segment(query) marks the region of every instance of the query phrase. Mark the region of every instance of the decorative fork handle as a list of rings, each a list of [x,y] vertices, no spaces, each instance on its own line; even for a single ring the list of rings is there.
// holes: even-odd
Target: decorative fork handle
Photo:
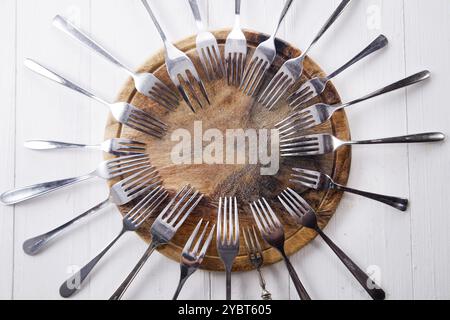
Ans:
[[[189,0],[189,3],[197,25],[198,29],[201,31],[205,30],[205,27],[203,22],[202,19],[199,6],[197,0]]]
[[[264,300],[272,300],[271,294],[266,288],[266,283],[262,274],[261,268],[260,270],[258,267],[257,271],[259,276],[260,286],[262,290],[261,298]]]
[[[94,258],[74,275],[62,284],[59,291],[61,296],[65,298],[69,298],[76,292],[80,289],[80,287],[89,274],[103,257],[110,249],[128,230],[124,227],[117,237],[102,251]]]
[[[41,252],[48,243],[59,235],[65,230],[73,225],[101,210],[110,204],[108,199],[104,201],[75,218],[64,224],[46,233],[27,240],[24,242],[23,247],[24,252],[29,255],[35,255]]]
[[[385,292],[374,283],[367,274],[358,267],[331,239],[329,239],[326,235],[319,227],[315,229],[327,244],[334,252],[362,286],[371,297],[375,300],[385,300]]]
[[[6,205],[13,205],[45,195],[63,188],[95,177],[94,173],[87,175],[75,178],[71,178],[67,179],[49,182],[38,184],[22,188],[15,189],[4,193],[0,196],[0,202]]]
[[[88,48],[96,52],[103,57],[115,65],[125,70],[130,74],[133,75],[134,73],[111,54],[107,52],[107,50],[93,40],[87,35],[82,31],[62,17],[58,15],[53,19],[53,25],[57,28],[83,44]]]
[[[388,205],[397,209],[401,211],[406,211],[408,207],[408,199],[401,198],[371,193],[355,189],[350,188],[340,185],[336,184],[335,189],[346,192],[352,193],[358,195],[377,201]]]
[[[277,25],[274,32],[273,33],[271,37],[274,38],[275,38],[276,34],[277,34],[282,22],[284,19],[291,6],[293,2],[293,0],[287,0],[279,18]]]
[[[311,300],[311,299],[299,278],[297,273],[295,269],[292,265],[288,257],[285,253],[284,251],[280,251],[282,255],[284,260],[290,276],[293,282],[297,292],[302,300]]]
[[[383,48],[388,44],[388,40],[384,35],[380,35],[367,47],[356,56],[344,65],[328,76],[327,79],[329,81],[337,76],[350,67],[366,57],[379,50]]]
[[[150,6],[147,1],[148,0],[141,0],[146,10],[150,16],[157,29],[157,30],[161,37],[164,43],[165,43],[168,41],[167,37],[164,32],[162,28],[152,10]]]
[[[84,148],[94,148],[98,150],[99,146],[93,146],[81,144],[69,143],[56,141],[36,140],[30,140],[25,143],[24,146],[29,149],[34,150],[46,150],[63,149]]]
[[[142,257],[134,268],[128,276],[110,298],[109,300],[120,300],[137,275],[156,248],[161,245],[160,243],[156,243],[152,242]]]
[[[66,87],[84,95],[97,101],[101,103],[109,106],[109,103],[102,99],[101,99],[88,91],[82,88],[52,71],[34,61],[30,59],[26,59],[24,63],[26,67],[40,75],[46,78],[62,85]]]
[[[411,76],[394,83],[372,93],[361,98],[345,104],[338,106],[337,105],[338,109],[342,109],[361,102],[368,100],[381,95],[401,89],[406,87],[423,81],[431,77],[430,71],[422,71]]]
[[[358,141],[353,141],[348,144],[358,145],[377,144],[389,144],[412,143],[422,143],[439,142],[445,140],[445,136],[443,133],[439,133],[428,133],[409,135],[398,137],[387,138],[379,139],[368,140]]]

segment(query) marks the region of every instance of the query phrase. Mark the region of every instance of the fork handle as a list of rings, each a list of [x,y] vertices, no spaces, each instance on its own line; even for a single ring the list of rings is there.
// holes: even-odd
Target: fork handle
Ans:
[[[342,191],[352,193],[358,195],[377,201],[388,205],[395,208],[396,209],[402,211],[406,211],[408,207],[408,199],[389,196],[372,193],[350,188],[340,185],[336,185],[336,189]]]
[[[80,222],[83,219],[88,217],[104,208],[110,204],[109,198],[104,201],[80,215],[66,223],[46,233],[32,238],[25,241],[23,245],[23,249],[26,254],[33,256],[41,252],[50,241],[54,239],[59,235],[65,230],[76,223]]]
[[[293,0],[287,0],[281,13],[276,27],[274,32],[272,35],[273,39],[276,35],[277,34],[282,22],[287,14],[293,2]]]
[[[271,294],[266,288],[266,283],[262,273],[261,269],[258,268],[257,270],[259,278],[260,286],[262,290],[261,298],[264,300],[272,300],[272,298]]]
[[[231,268],[226,267],[226,300],[231,300],[231,274],[232,276]]]
[[[24,146],[29,149],[34,150],[46,150],[63,149],[84,148],[98,148],[98,146],[92,146],[81,144],[69,143],[56,141],[38,140],[31,140],[26,142],[25,142]]]
[[[110,298],[109,300],[120,300],[137,275],[149,258],[156,248],[162,244],[158,243],[152,242],[142,257],[125,280],[124,280],[120,286],[114,293]]]
[[[383,48],[388,44],[388,40],[384,35],[380,35],[367,47],[352,59],[327,77],[328,81],[334,78],[350,67],[371,54]]]
[[[445,136],[443,133],[439,133],[435,132],[436,133],[428,133],[409,135],[397,137],[378,139],[358,141],[354,141],[350,144],[362,145],[373,144],[388,144],[411,143],[422,143],[439,142],[445,140]]]
[[[302,300],[311,300],[311,299],[299,278],[297,273],[295,269],[292,265],[289,259],[286,254],[282,251],[281,252],[290,276],[293,282],[295,287],[298,294]]]
[[[166,36],[162,28],[152,10],[147,0],[141,0],[143,5],[150,16],[158,32],[164,43],[165,43],[168,41]]]
[[[0,203],[7,205],[13,205],[45,195],[63,188],[95,177],[95,175],[93,174],[83,176],[79,177],[60,180],[38,184],[22,188],[15,189],[4,193],[0,196]]]
[[[200,31],[203,31],[205,28],[204,23],[203,23],[198,2],[197,0],[189,0],[189,3],[196,22],[197,26]]]
[[[75,26],[59,15],[57,15],[53,20],[53,25],[60,30],[64,32],[76,40],[77,40],[83,44],[88,48],[96,52],[104,58],[112,63],[117,66],[125,70],[130,74],[133,75],[133,72],[129,68],[124,65],[104,48]]]
[[[362,270],[324,233],[321,229],[317,227],[316,230],[318,233],[348,269],[362,286],[371,297],[375,300],[385,300],[385,293],[377,284],[373,282],[367,274]]]
[[[67,280],[62,284],[59,291],[61,296],[64,298],[68,298],[72,296],[76,292],[81,289],[81,286],[84,281],[97,264],[110,249],[127,231],[125,227],[124,227],[116,238],[102,251],[94,258],[75,274]]]
[[[241,11],[241,0],[235,0],[235,15],[240,15]]]

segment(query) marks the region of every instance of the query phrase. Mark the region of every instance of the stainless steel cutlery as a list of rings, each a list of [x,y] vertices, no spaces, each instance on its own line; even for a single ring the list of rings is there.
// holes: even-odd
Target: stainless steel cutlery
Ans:
[[[295,112],[291,115],[276,125],[282,138],[285,138],[295,134],[300,131],[309,129],[324,123],[331,119],[334,113],[345,108],[379,96],[423,81],[430,78],[430,71],[422,71],[385,87],[363,97],[344,104],[330,105],[320,103]]]
[[[77,149],[89,149],[100,150],[107,153],[117,156],[124,156],[141,154],[145,154],[145,143],[134,140],[122,138],[114,138],[97,145],[90,145],[71,143],[55,141],[41,140],[30,140],[25,142],[24,146],[29,149],[34,150]]]
[[[128,174],[134,173],[151,167],[149,155],[133,155],[102,162],[97,168],[97,169],[83,176],[55,181],[38,184],[22,188],[15,189],[4,193],[0,196],[0,202],[6,205],[11,205],[16,204],[39,197],[86,180],[96,178],[101,178],[106,180],[110,180]]]
[[[38,74],[86,96],[99,102],[109,107],[110,110],[115,119],[120,123],[146,134],[159,138],[165,135],[167,129],[167,125],[154,116],[148,113],[143,111],[132,105],[124,102],[110,103],[98,97],[45,67],[30,59],[26,59],[24,65]]]
[[[314,210],[304,199],[293,190],[288,188],[278,198],[288,212],[295,220],[299,224],[307,228],[312,229],[317,232],[343,263],[346,267],[353,275],[369,295],[375,300],[385,300],[385,292],[375,283],[370,279],[368,275],[355,264],[331,239],[322,231],[318,225],[316,212]]]
[[[62,17],[58,15],[53,19],[53,25],[60,30],[64,32],[90,49],[96,52],[101,56],[113,64],[124,70],[129,75],[133,78],[137,91],[143,95],[151,99],[170,111],[174,111],[179,103],[178,98],[170,88],[161,81],[153,74],[148,72],[144,73],[136,73],[130,68],[126,66],[111,54],[103,47],[75,26]]]
[[[172,81],[175,85],[192,112],[196,113],[193,104],[184,88],[185,85],[189,89],[189,93],[202,109],[203,105],[194,87],[192,80],[196,83],[206,101],[210,104],[209,98],[205,87],[192,61],[185,53],[178,49],[169,41],[152,10],[148,1],[146,0],[141,0],[156,27],[161,37],[165,47],[165,53],[166,67],[169,75]]]
[[[217,220],[217,250],[220,258],[225,266],[226,276],[226,299],[231,301],[231,274],[233,263],[239,252],[239,244],[240,238],[238,209],[237,204],[237,198],[220,198],[219,202]]]
[[[203,219],[201,219],[194,230],[192,234],[188,240],[182,252],[180,264],[180,280],[178,286],[172,300],[177,300],[178,297],[183,287],[187,280],[192,274],[196,272],[202,263],[213,237],[215,229],[215,225],[214,224],[210,230],[209,234],[205,240],[205,236],[209,226],[209,221],[204,225],[203,230],[197,240],[193,248],[194,241],[197,237],[200,230],[203,224]]]
[[[275,38],[280,26],[292,4],[293,0],[287,0],[281,14],[274,32],[268,39],[260,44],[256,49],[245,70],[243,78],[241,82],[240,89],[249,96],[256,96],[258,92],[258,89],[268,70],[275,59],[276,55],[276,51]]]
[[[110,300],[120,300],[139,272],[156,248],[169,243],[179,229],[188,217],[197,206],[203,198],[203,195],[190,186],[188,185],[181,189],[164,209],[156,219],[151,228],[152,242],[140,260],[120,286],[111,297]]]
[[[363,59],[368,56],[374,53],[387,46],[388,40],[384,35],[380,35],[368,46],[357,55],[344,65],[332,73],[325,77],[316,77],[306,82],[294,93],[288,98],[289,104],[292,108],[297,109],[302,105],[307,103],[324,92],[327,85],[330,81],[339,75],[350,67]]]
[[[116,238],[101,252],[74,275],[62,284],[60,288],[60,295],[65,298],[68,298],[81,289],[81,286],[90,273],[103,257],[112,247],[125,233],[137,231],[142,225],[159,207],[165,200],[169,194],[162,187],[158,187],[149,193],[133,208],[124,216],[122,224],[123,224],[122,229]]]
[[[315,45],[341,14],[350,2],[352,0],[343,0],[333,13],[305,51],[298,57],[286,61],[268,85],[259,98],[258,101],[270,110],[271,110],[286,92],[300,79],[303,72],[303,67],[304,61],[310,50]]]

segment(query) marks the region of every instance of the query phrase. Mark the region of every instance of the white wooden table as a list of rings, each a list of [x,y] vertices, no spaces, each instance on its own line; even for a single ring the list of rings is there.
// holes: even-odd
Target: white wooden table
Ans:
[[[90,170],[101,160],[102,154],[95,152],[34,152],[24,149],[23,142],[28,139],[53,139],[96,144],[102,139],[107,112],[102,106],[36,76],[22,67],[24,58],[31,57],[83,84],[106,98],[114,99],[127,76],[51,27],[51,19],[57,14],[67,15],[133,67],[137,67],[150,55],[162,46],[159,37],[138,0],[0,0],[0,91],[2,100],[0,108],[0,191],[47,180],[82,174]],[[350,185],[369,190],[411,198],[411,209],[403,215],[383,205],[350,195],[345,196],[326,232],[361,265],[380,272],[381,282],[390,299],[450,299],[450,234],[449,192],[450,170],[450,143],[434,145],[361,147],[354,149]],[[433,79],[426,84],[380,98],[348,111],[353,138],[370,138],[430,131],[450,132],[450,109],[446,100],[450,67],[450,2],[446,0],[359,0],[354,2],[332,29],[310,54],[325,70],[330,71],[344,62],[381,33],[390,38],[389,48],[354,67],[334,81],[344,100],[354,98],[423,69],[431,69]],[[103,199],[107,193],[106,183],[93,181],[36,201],[13,207],[0,207],[0,299],[59,299],[58,288],[62,281],[106,245],[121,227],[118,211],[112,208],[94,218],[89,224],[76,229],[36,257],[26,256],[21,249],[23,241],[68,220]],[[367,299],[367,295],[321,240],[317,239],[292,259],[312,297],[323,299]],[[106,258],[76,299],[104,299],[109,297],[147,247],[136,235],[127,235]],[[305,47],[340,0],[296,0],[278,36],[301,48]],[[154,255],[125,296],[131,299],[170,299],[178,281],[179,269],[177,264],[159,255]],[[152,0],[172,39],[181,39],[196,32],[186,0]],[[243,0],[242,16],[244,27],[270,33],[283,4],[283,0]],[[179,297],[189,299],[223,299],[225,291],[224,274],[197,272]],[[210,29],[226,27],[232,25],[234,0],[202,0]],[[269,287],[275,299],[298,298],[283,265],[276,265],[265,270]],[[233,298],[259,299],[256,273],[246,273],[233,276]]]

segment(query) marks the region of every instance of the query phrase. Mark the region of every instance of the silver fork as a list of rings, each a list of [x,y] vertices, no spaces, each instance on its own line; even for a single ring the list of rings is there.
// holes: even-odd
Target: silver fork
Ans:
[[[330,81],[355,64],[363,59],[387,46],[388,40],[384,35],[380,35],[368,46],[352,59],[334,72],[329,75],[325,77],[316,77],[306,82],[294,93],[288,98],[289,104],[292,108],[297,108],[318,96],[324,92],[327,85]]]
[[[338,257],[371,297],[375,300],[385,300],[385,293],[377,284],[372,281],[366,273],[362,270],[322,231],[318,225],[316,212],[314,210],[303,198],[291,189],[287,188],[278,198],[288,212],[295,220],[299,224],[307,228],[312,229],[317,232]]]
[[[62,284],[59,291],[61,296],[65,298],[71,297],[75,293],[80,290],[83,283],[98,263],[112,247],[125,233],[137,231],[142,225],[158,208],[165,200],[169,194],[162,187],[158,187],[151,192],[145,197],[133,208],[129,212],[123,219],[122,224],[123,224],[122,229],[116,238],[102,251],[82,268],[75,274]]]
[[[320,172],[298,168],[293,168],[294,174],[292,174],[293,179],[289,180],[292,182],[305,186],[305,187],[317,190],[336,190],[344,192],[348,192],[368,198],[388,205],[400,211],[406,211],[408,207],[408,199],[376,194],[354,189],[335,183],[332,178],[327,175]]]
[[[120,300],[139,272],[156,248],[168,244],[185,221],[203,198],[203,195],[190,186],[188,185],[183,188],[175,196],[156,219],[151,228],[152,242],[140,260],[128,276],[111,297],[110,300]]]
[[[243,229],[244,240],[248,252],[248,256],[251,263],[253,267],[257,270],[259,278],[260,286],[262,290],[261,298],[264,300],[272,300],[271,294],[266,288],[266,283],[263,276],[261,268],[262,268],[264,261],[261,245],[254,226],[250,228]]]
[[[285,234],[284,229],[280,221],[266,200],[262,197],[262,201],[260,200],[251,203],[250,206],[254,219],[261,234],[264,240],[281,254],[284,260],[291,278],[293,282],[298,294],[302,300],[312,300],[300,280],[285,251],[284,245],[285,243]]]
[[[280,148],[281,156],[284,157],[312,156],[318,156],[332,153],[344,146],[353,145],[366,145],[389,144],[400,144],[423,143],[439,142],[445,140],[445,134],[435,132],[433,133],[426,133],[409,135],[397,137],[359,141],[343,141],[329,134],[320,134],[303,136],[281,140]]]
[[[208,248],[212,240],[214,233],[215,225],[213,225],[208,235],[200,250],[200,246],[205,236],[209,226],[209,222],[206,223],[201,234],[196,243],[194,247],[192,248],[194,241],[198,234],[203,223],[203,219],[201,219],[188,240],[182,252],[180,266],[181,271],[180,274],[180,280],[177,288],[172,300],[177,300],[180,293],[183,287],[187,280],[192,274],[196,272],[202,263],[205,256]]]
[[[197,52],[199,56],[204,70],[207,77],[209,81],[222,78],[225,74],[225,70],[223,64],[221,55],[217,41],[214,35],[210,32],[206,31],[204,23],[203,23],[198,2],[197,0],[188,0],[193,13],[199,32],[197,36],[196,41]]]
[[[431,77],[430,71],[423,71],[394,83],[356,100],[344,104],[330,105],[320,103],[301,110],[294,113],[276,125],[282,138],[288,137],[300,131],[309,129],[324,123],[331,119],[334,113],[345,108],[379,96],[423,81]]]
[[[217,221],[217,248],[219,256],[225,266],[226,274],[226,300],[231,300],[231,275],[233,263],[239,252],[239,222],[237,202],[236,197],[232,198],[224,198],[220,197],[219,201]]]
[[[206,89],[191,59],[183,52],[175,47],[167,38],[164,32],[152,10],[147,0],[141,0],[157,29],[161,37],[165,47],[165,57],[167,70],[170,77],[190,109],[195,113],[195,110],[191,101],[188,95],[184,89],[180,79],[182,79],[184,83],[188,88],[191,95],[199,106],[203,107],[202,103],[199,98],[190,79],[191,76],[195,80],[208,104],[210,103]]]
[[[246,62],[247,58],[247,41],[245,36],[241,29],[240,20],[241,0],[235,0],[235,21],[234,26],[231,32],[228,36],[225,45],[225,57],[227,80],[229,85],[237,86],[241,83]]]
[[[50,231],[26,240],[23,244],[23,249],[26,254],[33,256],[43,251],[48,244],[59,236],[70,227],[78,224],[97,213],[111,204],[122,206],[138,198],[161,184],[160,178],[156,170],[152,167],[148,169],[138,172],[115,184],[111,188],[107,199],[73,219]]]
[[[0,202],[6,205],[13,205],[45,195],[71,185],[94,178],[101,178],[106,180],[110,180],[127,174],[143,170],[151,167],[150,161],[148,155],[135,155],[133,156],[126,156],[103,162],[92,172],[86,175],[78,177],[43,183],[22,188],[18,188],[4,193],[0,196]]]
[[[55,141],[39,140],[30,140],[25,142],[24,146],[29,149],[34,150],[44,150],[67,149],[73,149],[77,148],[84,149],[91,149],[100,150],[107,153],[117,156],[124,156],[141,154],[145,154],[145,148],[146,144],[141,142],[129,139],[121,138],[115,138],[103,142],[97,145],[91,145],[79,144]]]
[[[265,89],[258,100],[261,104],[265,106],[270,110],[272,109],[281,98],[289,89],[293,85],[300,79],[303,72],[304,61],[311,48],[315,45],[341,14],[350,2],[352,0],[343,0],[333,13],[308,47],[299,57],[286,61]]]
[[[64,32],[90,49],[96,52],[101,56],[113,64],[126,71],[126,73],[132,77],[138,92],[156,102],[163,107],[170,111],[174,111],[179,103],[178,98],[171,89],[151,73],[136,73],[130,68],[126,66],[111,54],[103,47],[92,39],[82,31],[62,17],[58,15],[53,19],[53,25],[60,30]]]
[[[40,75],[60,84],[99,102],[109,107],[110,110],[115,119],[120,123],[146,134],[159,138],[163,137],[167,129],[167,125],[152,115],[139,109],[132,105],[124,102],[110,103],[98,97],[45,67],[30,59],[26,59],[24,63],[26,67]]]
[[[277,24],[275,30],[271,36],[257,47],[250,61],[245,70],[244,76],[241,82],[240,89],[249,96],[256,96],[258,92],[258,89],[267,71],[270,67],[275,59],[276,55],[276,51],[275,38],[281,24],[289,9],[292,4],[293,0],[287,0]]]

